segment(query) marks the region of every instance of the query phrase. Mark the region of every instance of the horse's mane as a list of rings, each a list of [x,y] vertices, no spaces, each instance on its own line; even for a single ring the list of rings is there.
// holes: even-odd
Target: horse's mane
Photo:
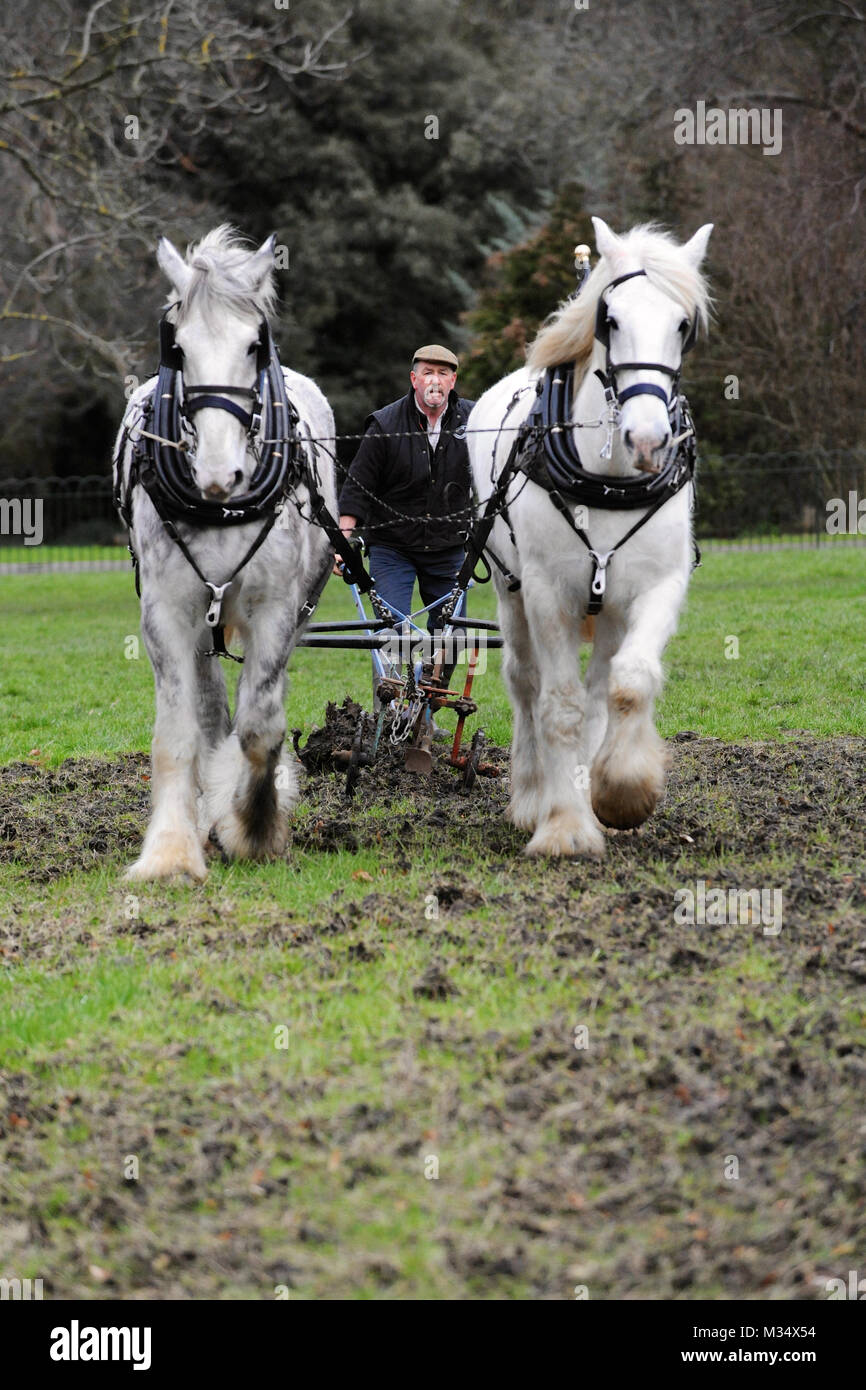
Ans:
[[[531,370],[539,370],[570,362],[575,362],[575,387],[585,374],[593,352],[597,308],[600,295],[614,275],[609,263],[601,257],[579,295],[556,310],[540,329],[528,352],[527,363]],[[693,266],[671,234],[653,223],[637,225],[620,237],[624,249],[646,273],[652,283],[680,304],[689,317],[697,317],[701,329],[706,329],[711,305],[708,284],[701,272]]]
[[[193,274],[178,311],[177,320],[179,325],[194,306],[211,320],[220,308],[237,314],[270,319],[276,303],[276,289],[272,271],[262,279],[260,265],[253,270],[251,264],[255,247],[239,235],[230,224],[224,223],[210,231],[195,245],[188,245],[186,259]]]

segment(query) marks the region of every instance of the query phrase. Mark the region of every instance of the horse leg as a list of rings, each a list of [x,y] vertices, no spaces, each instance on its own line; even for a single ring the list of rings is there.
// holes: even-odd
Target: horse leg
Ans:
[[[623,631],[621,625],[607,612],[596,617],[586,618],[581,628],[581,639],[588,640],[584,635],[586,624],[592,624],[589,640],[593,640],[593,649],[587,666],[585,679],[586,699],[585,749],[587,769],[591,768],[605,735],[608,718],[608,690],[610,662],[622,639]]]
[[[198,719],[201,734],[199,758],[198,782],[203,787],[207,783],[210,767],[218,748],[228,736],[231,728],[231,719],[224,675],[220,659],[202,653],[199,657],[197,669],[198,679],[197,691]],[[208,843],[211,824],[205,806],[205,797],[203,793],[199,796],[198,815],[199,836],[204,846]],[[229,640],[226,634],[226,647]]]
[[[608,718],[606,733],[592,767],[592,805],[598,817],[605,824],[619,828],[631,828],[642,823],[653,811],[662,793],[670,756],[654,725],[654,703],[662,685],[661,655],[675,627],[685,588],[681,575],[672,576],[632,601],[623,642],[610,660],[607,692]]]
[[[185,625],[172,624],[160,607],[146,600],[142,604],[141,629],[154,672],[156,691],[156,718],[152,746],[152,813],[139,859],[125,872],[127,880],[164,879],[184,875],[200,881],[205,879],[207,871],[196,824],[197,763],[200,745],[200,730],[198,721],[196,656],[195,646]]]
[[[299,795],[296,765],[284,749],[286,722],[284,703],[287,663],[292,634],[288,613],[278,615],[257,614],[257,631],[245,634],[245,663],[238,687],[236,712],[233,729],[214,750],[204,776],[203,813],[224,852],[231,857],[259,859],[283,854],[289,839],[289,815]]]
[[[515,826],[532,832],[537,824],[540,788],[540,777],[533,709],[538,693],[538,674],[522,600],[519,593],[509,593],[503,589],[499,594],[499,622],[504,641],[503,675],[513,712],[513,724],[511,746],[511,794],[506,814]]]
[[[525,850],[530,855],[602,857],[605,839],[590,806],[585,747],[585,692],[580,680],[576,617],[559,609],[548,585],[536,594],[524,584],[526,613],[539,676],[538,693],[535,708],[535,738],[542,777],[536,831]]]

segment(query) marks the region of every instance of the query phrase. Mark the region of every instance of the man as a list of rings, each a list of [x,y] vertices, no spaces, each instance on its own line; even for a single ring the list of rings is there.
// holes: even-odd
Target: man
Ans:
[[[340,529],[348,537],[359,527],[368,545],[371,575],[383,600],[402,614],[409,613],[416,577],[425,606],[448,595],[465,556],[464,542],[470,525],[471,488],[468,452],[464,438],[454,438],[454,431],[466,423],[474,402],[456,395],[458,359],[453,352],[437,343],[420,347],[414,355],[410,375],[411,386],[406,396],[374,412],[366,421],[366,431],[339,495]],[[437,604],[428,617],[428,631],[434,633],[442,607]],[[442,673],[446,682],[454,666],[449,664]]]

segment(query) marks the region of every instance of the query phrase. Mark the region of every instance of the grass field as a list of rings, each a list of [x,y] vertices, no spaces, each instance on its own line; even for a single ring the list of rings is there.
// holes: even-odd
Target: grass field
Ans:
[[[146,818],[152,681],[147,660],[123,655],[139,626],[131,578],[117,573],[4,578],[4,661],[0,681],[0,1167],[5,1215],[0,1231],[0,1274],[45,1279],[47,1297],[387,1298],[571,1298],[584,1285],[592,1298],[818,1298],[820,1281],[863,1263],[862,1082],[866,1067],[862,935],[866,897],[863,659],[866,576],[859,551],[710,556],[695,577],[681,630],[669,647],[660,723],[676,754],[664,805],[639,833],[610,836],[604,865],[536,863],[520,857],[524,837],[503,822],[504,786],[491,780],[464,799],[446,770],[422,786],[386,762],[349,807],[332,776],[309,779],[286,860],[262,866],[213,864],[206,885],[126,889],[119,874],[139,848]],[[784,888],[784,929],[773,937],[756,921],[716,928],[677,924],[673,895],[694,883]],[[321,723],[326,699],[368,698],[365,655],[298,652],[290,665],[289,727]],[[494,654],[477,687],[489,736],[506,745],[510,723]],[[332,582],[318,617],[350,613],[344,588]],[[475,614],[492,612],[488,589],[473,594]]]
[[[826,550],[765,554],[709,555],[695,574],[684,618],[666,653],[667,682],[658,714],[663,735],[685,728],[724,739],[781,737],[789,730],[866,734],[866,704],[862,697],[862,635],[866,628],[866,552]],[[153,682],[142,644],[135,659],[127,659],[128,639],[138,634],[138,605],[130,574],[112,573],[15,575],[3,579],[3,669],[0,673],[0,764],[31,756],[53,767],[69,756],[106,755],[148,748],[153,715]],[[298,650],[290,663],[289,725],[307,730],[321,719],[327,699],[341,700],[344,693],[368,703],[369,667],[365,654]],[[494,742],[508,743],[510,724],[507,702],[498,675],[499,653],[490,652],[491,678],[477,681],[485,726]],[[342,581],[331,580],[317,614],[320,620],[356,616]],[[495,616],[495,599],[489,587],[472,590],[470,610],[478,616]],[[737,638],[739,656],[727,658],[731,637]]]

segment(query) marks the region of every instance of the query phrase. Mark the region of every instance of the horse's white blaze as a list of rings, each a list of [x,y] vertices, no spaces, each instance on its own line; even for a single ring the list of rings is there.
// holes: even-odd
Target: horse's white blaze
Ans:
[[[252,388],[256,380],[255,353],[259,324],[253,317],[225,313],[218,332],[202,318],[192,319],[177,330],[176,339],[184,354],[183,380],[192,384],[226,384]],[[255,457],[249,445],[248,433],[242,422],[221,409],[205,407],[194,415],[196,443],[192,460],[193,476],[203,495],[221,500],[244,492],[255,465]],[[233,397],[237,404],[248,411],[249,398]]]
[[[600,822],[624,828],[640,824],[653,810],[663,790],[668,754],[654,727],[654,705],[662,684],[661,654],[676,625],[691,571],[690,488],[675,495],[615,554],[609,565],[603,609],[595,620],[594,644],[584,687],[577,658],[593,566],[588,553],[541,488],[518,475],[509,492],[516,550],[503,519],[495,523],[490,544],[522,581],[519,593],[508,593],[494,568],[505,651],[503,670],[514,714],[509,816],[518,827],[533,832],[526,852],[550,855],[601,855],[604,842]],[[599,293],[618,275],[644,267],[649,276],[627,281],[611,293],[614,360],[662,362],[675,368],[681,358],[683,317],[706,320],[709,294],[698,269],[712,228],[704,227],[683,247],[652,228],[636,228],[621,238],[595,218],[600,262],[578,299],[563,307],[534,343],[527,366],[485,392],[470,415],[467,436],[476,488],[483,503],[490,494],[519,427],[530,411],[539,368],[572,360],[577,362],[574,422],[605,419],[604,390],[593,373],[605,357],[593,334]],[[663,401],[640,394],[625,403],[610,460],[600,457],[607,433],[605,423],[573,432],[585,468],[595,473],[637,478],[671,433]],[[643,512],[590,509],[585,528],[597,553],[611,550]],[[624,374],[620,386],[650,380],[669,390],[670,377],[642,370]],[[517,389],[519,402],[505,414]]]
[[[127,873],[133,878],[206,877],[205,848],[213,837],[229,856],[263,857],[283,852],[288,839],[288,817],[298,793],[296,763],[285,747],[285,670],[297,633],[297,615],[302,604],[332,562],[326,533],[302,520],[293,506],[227,589],[221,616],[243,644],[245,660],[232,721],[220,661],[210,657],[211,631],[204,621],[210,595],[176,545],[168,538],[147,494],[138,486],[133,493],[132,541],[141,562],[142,634],[154,669],[157,711],[152,754],[152,815],[140,857]],[[177,332],[190,380],[223,385],[252,384],[255,361],[248,349],[273,305],[272,240],[252,254],[225,228],[218,228],[183,259],[168,242],[161,243],[159,261],[183,300]],[[325,502],[332,514],[337,507],[333,465],[334,419],[327,401],[311,379],[284,368],[287,391],[312,439],[305,447],[315,455]],[[185,528],[186,538],[202,573],[218,585],[226,581],[258,535],[262,521],[225,528]],[[200,466],[206,444],[219,481],[238,458],[243,425],[224,411],[204,410],[196,415]],[[151,380],[132,395],[124,420],[135,440],[142,404],[154,387]],[[116,464],[127,478],[132,448],[127,444]],[[244,452],[242,493],[255,462]],[[308,499],[305,485],[296,490],[302,506]]]

